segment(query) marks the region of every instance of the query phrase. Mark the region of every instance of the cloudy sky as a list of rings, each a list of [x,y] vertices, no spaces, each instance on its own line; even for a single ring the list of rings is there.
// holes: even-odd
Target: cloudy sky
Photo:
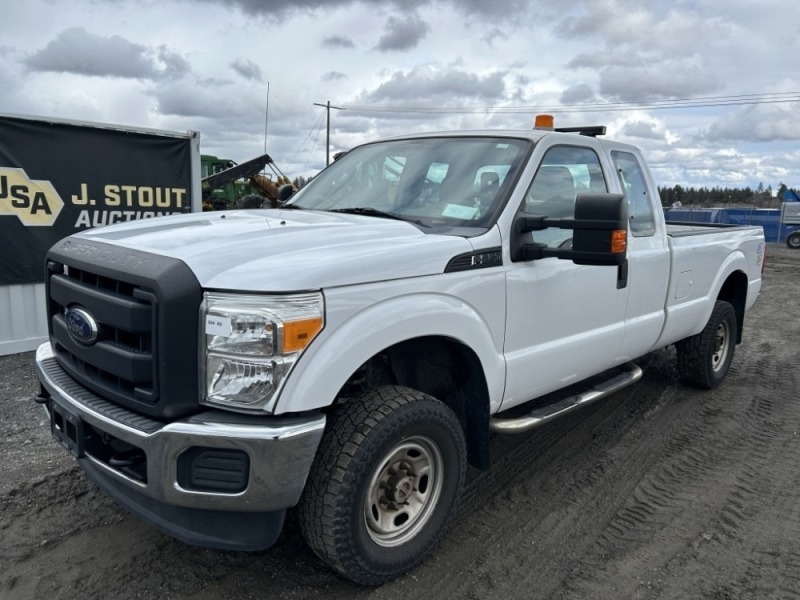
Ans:
[[[267,132],[267,150],[287,176],[315,174],[325,163],[325,109],[314,105],[329,102],[340,110],[331,110],[331,153],[374,138],[412,131],[464,128],[529,128],[535,112],[554,112],[557,126],[606,124],[610,137],[642,146],[660,185],[728,186],[787,185],[800,189],[800,3],[796,0],[532,0],[70,0],[4,0],[0,56],[0,113],[35,115],[201,133],[201,152],[242,161],[262,153]]]

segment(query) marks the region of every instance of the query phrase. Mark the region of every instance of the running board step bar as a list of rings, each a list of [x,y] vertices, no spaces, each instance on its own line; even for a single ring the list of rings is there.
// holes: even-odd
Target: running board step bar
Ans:
[[[490,417],[490,431],[497,433],[511,434],[527,432],[612,394],[638,381],[642,376],[642,369],[633,363],[629,363],[622,366],[625,371],[583,393],[568,397],[546,406],[540,407],[525,415],[514,418],[508,418]]]

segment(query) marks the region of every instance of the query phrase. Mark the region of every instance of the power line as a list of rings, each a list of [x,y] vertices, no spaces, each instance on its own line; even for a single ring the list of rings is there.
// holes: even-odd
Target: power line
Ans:
[[[268,80],[267,85],[266,103],[265,112],[265,123],[264,146],[264,154],[268,153],[267,152],[267,144],[268,130],[269,108],[269,102],[270,84]]]
[[[326,166],[328,166],[330,162],[330,113],[331,109],[342,110],[342,108],[337,106],[332,106],[329,100],[326,104],[317,103],[313,103],[314,106],[318,106],[326,108],[327,123],[326,132]]]
[[[319,139],[319,135],[322,129],[321,118],[320,119],[320,126],[317,130],[317,134],[314,140],[311,150],[308,155],[306,163],[304,167],[304,172],[307,171],[311,158],[312,153],[315,148],[316,148],[318,139]]]
[[[556,113],[573,112],[595,112],[618,111],[635,109],[658,110],[690,108],[706,108],[722,106],[735,106],[800,102],[800,92],[779,92],[775,93],[730,95],[634,102],[617,102],[564,105],[488,106],[443,108],[442,107],[377,106],[361,105],[343,105],[335,108],[346,111],[370,113],[444,114],[517,113],[546,112]]]
[[[303,150],[303,146],[304,147],[311,136],[312,133],[317,132],[317,137],[314,141],[314,146],[316,146],[316,139],[319,138],[319,133],[321,129],[322,125],[322,120],[325,116],[325,113],[322,113],[314,124],[314,126],[310,129],[303,142],[294,154],[295,161]],[[308,167],[308,163],[311,159],[310,154],[306,161],[306,167]],[[313,151],[313,145],[312,148]]]

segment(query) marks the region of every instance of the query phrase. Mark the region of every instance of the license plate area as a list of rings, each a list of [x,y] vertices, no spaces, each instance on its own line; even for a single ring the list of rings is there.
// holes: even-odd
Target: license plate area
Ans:
[[[50,406],[50,420],[51,432],[54,438],[76,458],[82,458],[84,455],[84,424],[80,416],[70,410],[65,406],[61,404],[53,397]]]

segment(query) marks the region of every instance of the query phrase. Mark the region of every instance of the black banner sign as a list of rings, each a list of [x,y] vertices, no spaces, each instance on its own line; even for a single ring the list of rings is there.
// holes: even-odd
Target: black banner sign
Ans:
[[[191,139],[75,124],[67,124],[0,116],[0,286],[43,281],[44,275],[44,257],[47,250],[60,239],[84,229],[132,220],[191,212]]]

